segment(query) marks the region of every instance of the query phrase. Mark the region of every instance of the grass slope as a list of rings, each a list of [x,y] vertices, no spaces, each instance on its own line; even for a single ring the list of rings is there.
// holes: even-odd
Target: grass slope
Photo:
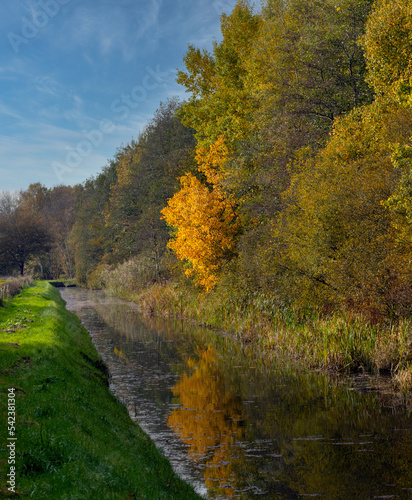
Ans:
[[[0,416],[0,497],[15,497],[8,489],[9,458],[7,420],[7,403],[8,389],[14,386],[16,397],[16,494],[36,499],[125,499],[129,498],[148,499],[198,499],[193,489],[174,474],[169,463],[158,451],[146,434],[130,419],[124,406],[118,402],[108,389],[108,377],[88,334],[76,316],[67,311],[57,290],[45,282],[39,282],[34,286],[23,290],[0,310],[0,393],[1,397]]]

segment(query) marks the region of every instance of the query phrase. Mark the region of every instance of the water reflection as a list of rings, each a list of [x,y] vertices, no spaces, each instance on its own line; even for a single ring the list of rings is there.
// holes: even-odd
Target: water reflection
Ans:
[[[205,471],[204,476],[206,484],[210,492],[223,494],[228,497],[233,497],[235,492],[233,485],[236,481],[236,475],[233,470],[233,465],[236,459],[233,444],[244,436],[244,423],[242,403],[237,394],[232,392],[226,386],[223,374],[218,368],[215,350],[209,346],[207,350],[198,352],[197,359],[189,358],[187,365],[192,374],[183,373],[172,391],[181,406],[170,413],[167,420],[168,424],[189,448],[188,453],[191,459],[204,464]]]
[[[271,498],[290,499],[308,496],[332,499],[412,498],[412,420],[404,409],[391,406],[390,400],[380,393],[361,393],[354,390],[351,381],[333,381],[321,374],[307,374],[278,362],[255,357],[251,351],[228,338],[181,322],[143,321],[135,307],[118,300],[108,299],[100,292],[90,292],[68,289],[62,293],[69,307],[76,312],[89,330],[98,349],[112,372],[112,389],[126,404],[131,414],[163,450],[181,475],[195,484],[198,490],[212,498]],[[373,382],[364,378],[365,389]]]

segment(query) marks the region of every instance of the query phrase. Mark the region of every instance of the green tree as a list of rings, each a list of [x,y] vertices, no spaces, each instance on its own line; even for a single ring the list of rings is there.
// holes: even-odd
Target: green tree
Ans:
[[[242,140],[249,129],[253,124],[251,120],[251,112],[256,108],[253,100],[245,85],[245,80],[247,76],[247,61],[251,48],[259,30],[261,20],[259,15],[254,14],[248,2],[244,0],[239,0],[230,15],[222,14],[221,19],[221,30],[224,39],[220,42],[214,42],[212,54],[189,45],[188,51],[184,58],[186,71],[178,71],[178,83],[182,84],[190,94],[188,101],[183,104],[178,114],[184,125],[189,126],[196,130],[197,147],[207,151],[222,136],[230,150],[235,141]]]
[[[335,124],[334,132],[326,148],[319,153],[315,160],[303,160],[296,164],[291,186],[284,197],[288,207],[283,214],[282,219],[273,235],[279,241],[277,250],[285,259],[277,261],[286,268],[289,282],[285,287],[288,292],[294,291],[293,296],[305,295],[306,300],[322,303],[347,304],[385,313],[397,306],[396,288],[399,281],[399,263],[394,262],[390,215],[383,205],[395,188],[399,179],[399,174],[391,161],[391,143],[406,143],[412,130],[412,114],[394,103],[378,101],[372,105],[357,109]]]
[[[161,209],[166,205],[167,199],[172,197],[178,186],[178,178],[184,173],[193,170],[193,155],[194,145],[193,130],[182,125],[180,121],[175,115],[180,106],[178,99],[173,99],[161,105],[138,139],[119,150],[113,162],[117,172],[117,182],[111,186],[110,199],[105,208],[105,221],[114,241],[113,253],[118,262],[139,254],[148,256],[157,272],[160,272],[161,262],[169,236],[166,223],[161,218]]]
[[[88,179],[82,184],[74,187],[74,191],[76,215],[76,220],[70,233],[68,243],[71,251],[74,255],[76,280],[81,284],[87,284],[87,278],[100,262],[104,255],[110,252],[112,246],[112,242],[109,231],[105,226],[104,215],[104,208],[110,197],[110,188],[116,181],[116,170],[112,164],[103,169],[101,173],[95,178]]]

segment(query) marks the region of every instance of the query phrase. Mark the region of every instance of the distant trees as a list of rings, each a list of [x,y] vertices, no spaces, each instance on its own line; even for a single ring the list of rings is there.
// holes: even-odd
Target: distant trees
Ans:
[[[22,190],[17,194],[4,193],[0,198],[0,248],[2,272],[11,272],[17,268],[21,274],[27,269],[32,273],[42,278],[56,278],[62,276],[74,276],[74,265],[72,253],[68,247],[68,237],[75,220],[73,189],[67,186],[59,186],[49,189],[39,183],[30,185],[26,190]]]
[[[75,222],[69,236],[69,247],[73,255],[75,263],[75,272],[76,280],[81,284],[87,284],[88,275],[94,271],[106,254],[110,252],[113,244],[108,229],[105,224],[104,215],[104,209],[109,200],[111,186],[115,184],[117,179],[115,166],[113,163],[105,168],[96,178],[88,179],[83,184],[74,186],[74,193],[76,216]]]
[[[139,256],[150,269],[148,274],[159,277],[162,271],[166,246],[169,236],[167,224],[161,217],[161,210],[176,190],[179,184],[178,178],[186,172],[194,171],[194,148],[195,142],[192,129],[184,126],[175,115],[180,105],[175,98],[161,104],[155,115],[137,139],[119,148],[114,158],[96,179],[89,179],[82,185],[76,186],[74,190],[78,215],[70,237],[70,244],[76,260],[76,276],[80,283],[93,283],[94,270],[119,264],[135,256]]]
[[[29,258],[39,255],[51,249],[51,235],[45,226],[44,221],[39,219],[36,213],[25,210],[21,207],[16,207],[7,214],[2,213],[0,216],[0,262],[3,270],[12,270],[17,268],[22,276],[24,274],[25,266]]]
[[[43,209],[44,218],[47,224],[49,230],[53,236],[53,245],[48,255],[48,260],[47,264],[49,269],[50,275],[55,278],[63,276],[70,277],[74,277],[75,271],[75,267],[74,256],[70,247],[69,240],[71,231],[76,219],[76,211],[73,187],[60,185],[49,190],[46,203]]]
[[[192,129],[185,127],[175,115],[180,105],[175,98],[160,105],[154,116],[137,139],[126,146],[119,149],[113,163],[117,173],[117,181],[111,185],[109,200],[105,207],[105,223],[111,234],[113,241],[113,255],[118,261],[139,254],[145,253],[152,260],[155,266],[159,269],[161,256],[164,252],[169,237],[166,223],[161,218],[161,210],[165,205],[167,199],[173,195],[178,185],[178,178],[186,172],[193,170],[193,150],[195,143]]]

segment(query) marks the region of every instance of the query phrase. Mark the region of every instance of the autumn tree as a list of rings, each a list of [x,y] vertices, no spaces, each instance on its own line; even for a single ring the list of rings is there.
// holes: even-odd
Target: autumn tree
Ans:
[[[217,282],[219,273],[223,265],[234,256],[236,237],[240,228],[236,210],[237,201],[230,193],[230,177],[226,168],[230,157],[234,155],[236,142],[241,140],[253,124],[249,119],[254,105],[245,89],[243,80],[247,73],[244,66],[248,51],[259,28],[259,17],[253,13],[247,2],[239,0],[230,15],[222,14],[221,18],[222,42],[214,44],[213,55],[190,46],[185,58],[186,71],[178,71],[178,82],[184,85],[191,94],[190,99],[182,107],[178,114],[184,124],[196,129],[196,158],[198,170],[198,179],[189,173],[181,179],[182,188],[169,202],[163,213],[165,219],[173,228],[174,239],[168,244],[187,265],[186,274],[195,276],[195,282],[210,291]]]
[[[197,284],[205,287],[206,291],[210,291],[218,281],[218,273],[223,263],[233,255],[235,238],[239,228],[237,217],[230,202],[218,189],[211,190],[191,174],[187,174],[181,178],[182,188],[169,202],[167,207],[161,210],[165,219],[175,230],[174,238],[169,241],[168,245],[176,254],[179,259],[184,260],[188,263],[185,272],[187,276],[194,275]]]
[[[391,102],[378,101],[372,105],[354,110],[347,118],[337,121],[330,141],[314,160],[304,160],[300,163],[296,163],[291,185],[285,196],[288,206],[274,236],[280,242],[277,252],[283,252],[284,260],[277,262],[289,270],[289,293],[295,282],[295,295],[307,293],[306,298],[317,303],[351,304],[367,309],[387,312],[397,305],[394,290],[399,284],[399,266],[394,263],[390,216],[383,203],[391,194],[399,181],[399,175],[391,160],[391,143],[407,143],[412,129],[412,113]]]
[[[117,172],[117,182],[111,186],[110,199],[105,208],[105,221],[114,241],[113,254],[118,262],[136,255],[143,255],[147,257],[158,274],[160,273],[161,263],[169,236],[166,223],[161,217],[161,210],[178,187],[178,178],[185,172],[194,170],[193,152],[194,148],[193,130],[183,125],[175,115],[180,106],[178,99],[172,99],[160,105],[153,118],[147,125],[137,139],[119,150],[113,162]]]
[[[28,188],[24,190],[20,190],[18,197],[18,202],[20,207],[24,210],[33,212],[38,214],[39,218],[44,216],[43,212],[46,206],[48,201],[49,189],[45,186],[38,182],[36,183],[30,184]]]
[[[397,112],[409,115],[412,111],[412,7],[409,1],[380,0],[376,2],[372,13],[367,24],[367,29],[363,41],[367,57],[370,83],[374,86],[379,100],[390,99],[396,103],[399,108]],[[412,224],[411,195],[412,170],[411,165],[412,156],[411,152],[412,136],[408,139],[391,141],[392,163],[398,175],[398,181],[391,194],[387,200],[383,200],[383,206],[390,211],[391,219],[391,235],[393,239],[393,248],[388,263],[391,267],[394,278],[390,288],[390,292],[398,304],[403,306],[404,311],[409,312],[412,295],[410,284],[412,277],[411,258]]]
[[[365,48],[368,67],[368,79],[378,95],[391,95],[400,97],[404,94],[407,101],[410,97],[412,86],[411,76],[412,72],[412,6],[408,0],[377,0],[367,23],[366,33],[363,39],[363,44]]]
[[[30,257],[41,255],[40,254],[49,250],[51,246],[52,237],[46,228],[43,220],[40,220],[35,212],[18,207],[16,207],[9,214],[0,214],[0,259],[4,268],[18,269],[21,275],[24,275],[25,265]]]

